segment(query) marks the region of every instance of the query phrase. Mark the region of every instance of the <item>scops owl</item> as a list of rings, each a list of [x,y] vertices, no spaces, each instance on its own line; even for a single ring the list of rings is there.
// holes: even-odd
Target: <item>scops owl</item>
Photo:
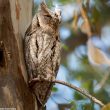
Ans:
[[[61,47],[59,35],[58,29],[61,21],[61,11],[57,9],[58,10],[53,11],[49,10],[45,2],[42,2],[39,7],[38,12],[34,17],[30,25],[25,34],[24,43],[25,58],[27,70],[28,71],[29,79],[30,80],[34,78],[42,78],[52,79],[56,78],[57,73],[59,68],[60,62],[60,55]],[[37,108],[40,108],[37,110],[42,110],[42,108],[45,104],[47,102],[48,98],[50,95],[53,84],[54,83],[49,82],[44,80],[45,81],[39,81],[35,83],[32,88],[33,91],[36,96],[37,102],[42,106]]]

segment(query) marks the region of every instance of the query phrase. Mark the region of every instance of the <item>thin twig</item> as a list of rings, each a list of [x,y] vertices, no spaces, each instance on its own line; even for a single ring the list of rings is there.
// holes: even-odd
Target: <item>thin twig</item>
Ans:
[[[29,83],[30,87],[31,86],[37,82],[38,81],[45,81],[43,80],[48,81],[54,83],[56,83],[64,85],[69,87],[79,92],[87,97],[94,102],[100,105],[101,107],[105,105],[102,103],[102,102],[91,95],[85,90],[77,87],[76,86],[66,82],[65,81],[55,80],[41,79],[36,78],[32,79]]]
[[[110,74],[110,73],[106,73],[102,80],[101,80],[99,84],[97,84],[95,88],[98,88],[98,91],[102,89],[106,83],[109,78]]]

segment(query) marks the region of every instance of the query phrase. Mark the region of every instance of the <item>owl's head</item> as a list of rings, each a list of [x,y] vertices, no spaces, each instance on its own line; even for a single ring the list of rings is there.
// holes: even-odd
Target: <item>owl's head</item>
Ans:
[[[54,11],[54,12],[48,9],[47,4],[46,6],[45,2],[42,2],[40,5],[38,13],[38,17],[39,25],[44,29],[42,30],[49,31],[56,31],[57,30],[59,25],[61,21],[61,11],[59,9]]]

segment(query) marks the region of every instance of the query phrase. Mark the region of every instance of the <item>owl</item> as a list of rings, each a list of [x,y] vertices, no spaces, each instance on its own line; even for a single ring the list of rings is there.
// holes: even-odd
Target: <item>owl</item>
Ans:
[[[38,12],[34,17],[30,25],[25,34],[24,41],[24,53],[26,64],[27,72],[29,77],[29,81],[33,79],[34,78],[38,78],[55,79],[59,68],[60,62],[60,58],[61,46],[59,34],[59,25],[61,21],[61,11],[58,9],[54,10],[56,11],[51,11],[47,6],[45,2],[42,2],[39,7]],[[52,90],[53,83],[49,82],[44,80],[45,81],[37,81],[31,88],[36,97],[38,104],[38,110],[43,110],[43,108],[49,97],[51,93],[51,88]]]

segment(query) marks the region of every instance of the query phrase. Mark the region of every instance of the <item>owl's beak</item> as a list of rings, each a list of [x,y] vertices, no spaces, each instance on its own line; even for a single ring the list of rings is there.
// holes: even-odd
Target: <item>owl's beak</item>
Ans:
[[[61,16],[62,15],[58,16],[59,22],[60,24],[61,22]]]
[[[61,10],[59,9],[55,9],[55,12],[58,17],[59,21],[60,23],[61,21]]]

